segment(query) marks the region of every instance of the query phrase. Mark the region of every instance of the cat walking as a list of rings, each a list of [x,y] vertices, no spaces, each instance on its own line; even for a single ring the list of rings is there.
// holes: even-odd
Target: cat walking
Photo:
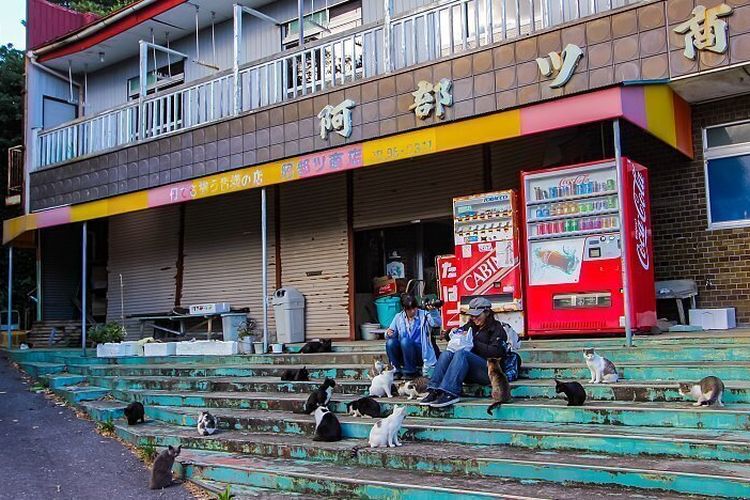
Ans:
[[[689,383],[680,383],[679,389],[679,393],[684,396],[690,395],[698,400],[692,405],[697,406],[711,406],[715,405],[720,407],[724,406],[722,398],[725,387],[723,382],[718,377],[712,376],[707,376],[698,382],[693,384]]]

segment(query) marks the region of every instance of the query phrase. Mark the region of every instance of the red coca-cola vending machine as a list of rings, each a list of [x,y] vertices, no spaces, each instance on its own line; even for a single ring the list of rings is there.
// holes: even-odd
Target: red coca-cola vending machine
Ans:
[[[459,309],[466,310],[471,299],[482,295],[491,301],[498,319],[510,324],[521,335],[524,331],[523,304],[523,284],[521,272],[517,202],[515,191],[507,190],[454,198],[453,205],[455,252],[454,261],[456,269],[455,287]]]
[[[534,336],[591,333],[624,333],[624,294],[623,289],[621,225],[624,225],[627,270],[630,284],[629,295],[631,326],[634,330],[650,330],[656,323],[653,259],[651,236],[648,172],[646,168],[624,157],[619,167],[611,160],[551,169],[522,174],[522,211],[526,243],[525,269],[527,334]],[[624,206],[620,207],[616,168],[622,168]]]

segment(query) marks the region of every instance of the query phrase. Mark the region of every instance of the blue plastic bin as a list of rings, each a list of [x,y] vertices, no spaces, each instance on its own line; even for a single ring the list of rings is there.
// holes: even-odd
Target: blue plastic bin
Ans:
[[[375,300],[375,304],[378,318],[378,320],[382,328],[388,328],[390,325],[394,317],[402,310],[401,301],[399,297],[382,297]]]

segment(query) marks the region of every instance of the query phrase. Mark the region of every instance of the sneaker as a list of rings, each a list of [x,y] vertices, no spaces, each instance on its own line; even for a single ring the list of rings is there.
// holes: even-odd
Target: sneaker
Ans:
[[[460,397],[444,392],[443,391],[439,398],[438,398],[429,404],[432,408],[441,408],[450,406],[460,401]]]
[[[425,397],[421,399],[419,403],[420,405],[429,406],[440,397],[442,391],[435,389],[430,389]]]

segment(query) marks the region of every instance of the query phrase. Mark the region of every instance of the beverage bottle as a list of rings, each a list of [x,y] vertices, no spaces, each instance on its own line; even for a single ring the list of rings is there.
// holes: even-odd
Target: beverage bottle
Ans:
[[[616,190],[615,189],[615,181],[614,179],[611,179],[607,180],[607,190],[612,191]]]
[[[539,218],[544,217],[544,210],[542,207],[538,207],[536,210],[536,217]]]
[[[571,203],[571,212],[574,213],[578,213],[579,211],[579,204],[575,202]]]
[[[579,207],[579,211],[583,213],[587,212],[587,203],[583,202],[584,203],[580,203]]]
[[[549,205],[544,205],[542,212],[542,216],[545,217],[549,217],[550,215],[550,210]]]
[[[578,231],[580,228],[578,219],[573,219],[572,222],[572,230],[574,231]]]
[[[610,228],[610,224],[611,220],[609,217],[605,217],[603,220],[603,228],[607,229]]]

